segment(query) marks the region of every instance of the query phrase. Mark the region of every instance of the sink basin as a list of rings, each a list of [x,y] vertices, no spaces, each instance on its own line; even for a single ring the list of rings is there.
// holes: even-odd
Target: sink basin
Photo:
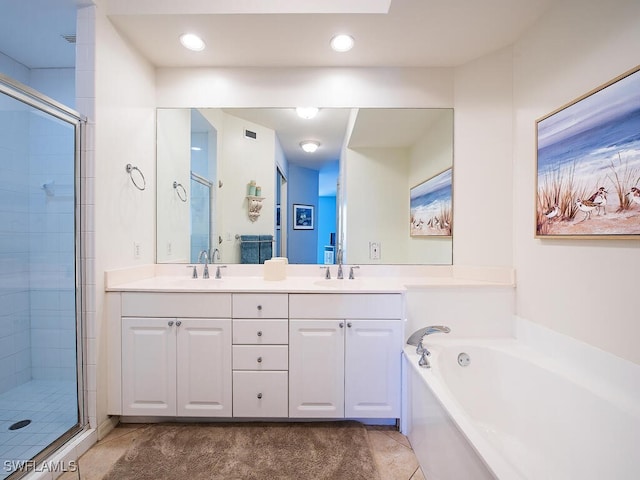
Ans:
[[[323,287],[332,288],[360,288],[363,283],[361,279],[351,279],[353,280],[345,279],[342,280],[338,279],[324,279],[313,282],[315,285]]]

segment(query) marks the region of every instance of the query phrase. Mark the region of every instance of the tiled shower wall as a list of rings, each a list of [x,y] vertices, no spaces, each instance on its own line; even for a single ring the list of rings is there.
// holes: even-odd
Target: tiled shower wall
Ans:
[[[4,96],[0,96],[0,344],[0,394],[30,379],[31,375],[29,307],[29,199],[26,187],[28,179],[28,132],[29,114],[26,108],[16,109],[17,102]]]
[[[29,193],[30,299],[32,361],[32,379],[73,380],[75,376],[75,300],[74,289],[75,281],[74,258],[74,181],[73,168],[74,148],[72,127],[65,124],[53,124],[50,120],[31,114],[30,129],[30,165],[32,173],[29,180]]]
[[[72,127],[18,105],[16,101],[3,98],[0,104],[0,184],[0,393],[31,379],[75,380],[75,281],[74,258],[74,147]],[[1,71],[67,105],[74,105],[74,69],[29,70],[2,56],[0,62]]]

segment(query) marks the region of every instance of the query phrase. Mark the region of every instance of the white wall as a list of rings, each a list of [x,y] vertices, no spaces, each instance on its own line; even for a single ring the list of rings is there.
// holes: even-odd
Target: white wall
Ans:
[[[88,7],[79,11],[77,81],[78,109],[88,117],[86,156],[82,171],[86,186],[83,196],[86,223],[82,228],[85,233],[83,252],[87,290],[83,307],[86,313],[88,400],[90,425],[96,427],[106,420],[107,384],[107,368],[109,360],[107,353],[104,307],[104,271],[141,264],[152,264],[155,260],[155,86],[154,70],[118,33],[99,7]],[[147,185],[144,191],[136,190],[124,168],[128,162],[139,167],[145,175]],[[140,258],[134,258],[134,241],[141,245]]]
[[[454,181],[453,194],[454,216],[453,253],[454,265],[511,266],[513,261],[512,246],[512,193],[513,171],[512,132],[512,49],[506,49],[455,69],[454,145]],[[532,192],[533,186],[524,192]]]
[[[314,105],[320,107],[380,107],[446,108],[453,106],[453,70],[448,68],[300,68],[160,68],[156,69],[157,107],[293,107],[301,105]]]
[[[535,177],[535,120],[603,84],[640,63],[640,3],[636,0],[568,0],[558,3],[528,34],[520,39],[514,47],[514,198],[514,262],[517,272],[517,311],[519,316],[566,334],[636,363],[640,363],[640,350],[637,343],[640,338],[638,275],[640,268],[640,242],[636,240],[546,240],[534,239],[533,209]]]

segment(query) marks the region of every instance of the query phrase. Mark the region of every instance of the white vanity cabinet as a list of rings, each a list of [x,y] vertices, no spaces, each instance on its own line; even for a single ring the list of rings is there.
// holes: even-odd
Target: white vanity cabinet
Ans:
[[[231,294],[164,293],[134,293],[124,292],[121,299],[121,414],[133,416],[224,417],[232,416]]]
[[[288,294],[277,294],[239,293],[233,295],[233,416],[262,418],[273,417],[287,417],[288,413]]]
[[[300,418],[400,418],[400,376],[402,345],[402,296],[398,294],[290,294],[289,380],[289,416]]]

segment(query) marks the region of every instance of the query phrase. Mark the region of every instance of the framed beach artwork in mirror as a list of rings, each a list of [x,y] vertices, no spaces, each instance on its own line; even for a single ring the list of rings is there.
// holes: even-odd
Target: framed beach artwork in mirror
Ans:
[[[452,236],[452,216],[453,212],[452,205],[452,168],[449,168],[415,186],[410,189],[410,233],[411,237],[422,236]]]
[[[536,121],[536,198],[535,233],[538,238],[640,238],[640,70],[639,66]]]
[[[293,228],[296,230],[314,230],[314,206],[310,205],[293,204],[293,211],[294,223]]]

